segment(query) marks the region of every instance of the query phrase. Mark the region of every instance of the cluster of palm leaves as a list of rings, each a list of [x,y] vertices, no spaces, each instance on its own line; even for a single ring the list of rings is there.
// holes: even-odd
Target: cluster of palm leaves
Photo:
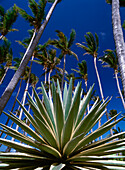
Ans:
[[[18,14],[18,10],[16,5],[15,4],[12,8],[6,11],[4,9],[1,5],[0,8],[0,32],[1,34],[0,39],[4,36],[9,32],[12,31],[16,31],[17,29],[12,28],[13,23],[16,21]]]
[[[91,132],[90,131],[96,124],[103,115],[105,113],[105,109],[110,100],[111,99],[107,99],[102,102],[97,99],[85,117],[84,118],[84,113],[88,104],[90,101],[93,85],[89,90],[86,96],[82,97],[81,84],[82,83],[78,83],[75,89],[74,93],[72,93],[72,78],[68,88],[66,83],[64,88],[63,95],[62,95],[60,87],[59,82],[56,83],[52,82],[51,93],[47,94],[42,83],[43,100],[40,99],[37,93],[34,88],[34,99],[30,95],[28,100],[32,110],[33,114],[29,113],[25,107],[18,101],[19,104],[22,108],[26,117],[30,123],[30,127],[11,112],[9,113],[3,112],[22,129],[27,133],[27,136],[18,131],[3,124],[0,124],[2,128],[4,133],[9,135],[18,141],[12,141],[5,139],[0,138],[0,143],[15,149],[17,152],[4,153],[0,152],[0,167],[6,169],[41,169],[77,169],[114,169],[125,168],[125,162],[121,161],[115,161],[111,159],[118,158],[124,158],[124,156],[119,156],[114,154],[125,150],[124,145],[125,139],[117,140],[119,136],[124,134],[125,132],[120,133],[104,139],[98,140],[99,137],[104,134],[108,131],[116,124],[124,118],[122,117],[117,120],[113,121],[119,114],[116,115],[109,120],[100,127]]]

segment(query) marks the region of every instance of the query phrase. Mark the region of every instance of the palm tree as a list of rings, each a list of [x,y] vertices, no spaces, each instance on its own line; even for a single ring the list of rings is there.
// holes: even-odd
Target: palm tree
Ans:
[[[106,107],[109,101],[107,98],[104,102],[97,100],[89,112],[86,117],[83,118],[84,112],[88,103],[89,103],[91,94],[93,89],[93,85],[89,90],[85,98],[81,99],[81,83],[77,84],[73,97],[72,96],[72,80],[70,80],[69,88],[64,88],[65,94],[62,99],[61,90],[59,83],[56,88],[54,81],[52,84],[52,92],[51,90],[52,97],[48,96],[44,87],[42,83],[42,89],[43,93],[44,103],[42,103],[37,93],[34,88],[34,99],[29,94],[29,103],[33,112],[33,115],[30,114],[25,107],[23,107],[19,101],[18,101],[31,125],[29,126],[23,121],[21,120],[12,113],[9,114],[5,112],[3,112],[25,131],[28,135],[26,136],[22,133],[1,123],[0,124],[3,132],[17,139],[19,141],[11,141],[8,139],[4,139],[0,138],[0,143],[15,149],[17,151],[6,153],[0,152],[0,162],[1,169],[49,169],[47,170],[56,169],[60,170],[63,169],[67,170],[74,169],[106,169],[106,170],[114,168],[117,169],[121,169],[125,166],[125,162],[121,161],[113,160],[113,158],[119,159],[120,158],[125,158],[122,156],[112,154],[120,153],[125,150],[124,145],[124,139],[114,140],[124,134],[125,132],[108,137],[103,139],[99,141],[95,141],[99,136],[104,134],[112,127],[123,119],[123,117],[113,122],[112,121],[115,117],[115,116],[109,120],[100,127],[89,134],[88,133],[91,129],[97,122],[103,114]],[[20,141],[21,143],[17,142]]]
[[[13,6],[13,7],[6,11],[4,9],[1,5],[0,8],[0,34],[1,32],[0,40],[9,32],[13,31],[17,31],[17,29],[12,28],[13,25],[17,18],[18,14],[18,10],[16,5]]]
[[[6,88],[3,94],[0,99],[0,114],[1,114],[6,105],[14,90],[19,80],[27,65],[37,45],[42,35],[44,30],[46,27],[47,23],[48,23],[51,16],[56,6],[61,0],[56,0],[51,2],[53,2],[53,3],[44,21],[41,25],[37,33],[37,34],[33,40],[28,50],[26,51],[25,56],[18,69],[14,75],[10,82]]]
[[[116,52],[117,51],[109,50],[105,50],[105,52],[104,56],[100,57],[99,61],[100,59],[102,62],[102,64],[105,63],[107,64],[102,66],[105,67],[107,67],[115,69],[114,70],[114,72],[116,80],[117,85],[121,100],[122,100],[122,103],[125,110],[125,103],[120,87],[118,77],[118,71],[119,73],[118,68],[118,58]]]
[[[78,63],[78,69],[80,70],[71,69],[80,74],[81,78],[85,80],[86,94],[87,92],[87,83],[88,79],[87,68],[87,64],[85,60],[81,60],[83,61],[80,63]]]
[[[123,33],[121,23],[120,14],[120,10],[119,9],[121,4],[121,6],[125,6],[125,4],[124,0],[112,0],[111,2],[112,4],[112,17],[113,31],[115,44],[116,48],[116,52],[118,57],[119,66],[122,80],[123,89],[124,93],[124,98],[125,96],[125,56],[124,58],[125,54],[125,45]],[[110,1],[106,1],[109,2],[110,2]]]
[[[117,113],[118,115],[117,110],[113,109],[111,110],[109,110],[109,115],[111,118],[117,115]],[[114,126],[115,128],[116,130],[116,125]],[[116,118],[113,120],[116,120],[117,116]]]
[[[78,43],[77,42],[78,47],[80,47],[86,51],[87,52],[83,55],[87,54],[90,55],[92,55],[94,60],[94,65],[98,81],[100,92],[102,100],[104,101],[104,97],[100,78],[98,71],[96,61],[97,63],[97,59],[98,53],[97,53],[99,46],[99,42],[97,34],[95,32],[95,39],[92,33],[90,32],[88,32],[86,36],[85,34],[86,44],[85,42],[86,46],[82,44]],[[107,111],[106,114],[107,120],[109,119]],[[99,128],[101,125],[101,119],[99,122]]]
[[[73,55],[78,61],[78,56],[72,51],[71,50],[71,46],[72,46],[75,39],[76,33],[74,32],[76,31],[72,29],[72,32],[71,30],[69,41],[67,38],[64,34],[64,33],[58,30],[55,32],[57,32],[57,36],[59,37],[58,41],[57,39],[53,40],[49,40],[50,44],[55,46],[57,48],[61,50],[61,53],[59,58],[61,59],[64,58],[63,67],[62,81],[61,90],[63,90],[64,78],[65,71],[66,61],[66,55]]]
[[[1,72],[0,85],[1,85],[6,75],[9,68],[12,64],[13,55],[12,50],[10,47],[11,43],[6,39],[2,42],[4,43],[0,46],[0,64],[3,64],[1,68]]]

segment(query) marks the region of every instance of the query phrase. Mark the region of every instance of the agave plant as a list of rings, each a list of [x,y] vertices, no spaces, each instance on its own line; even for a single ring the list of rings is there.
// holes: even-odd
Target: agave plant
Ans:
[[[53,80],[51,87],[51,93],[47,94],[42,83],[42,91],[44,100],[42,102],[34,88],[34,99],[29,95],[29,103],[33,112],[33,115],[28,112],[25,107],[24,108],[18,100],[18,103],[22,108],[27,118],[30,122],[30,127],[21,120],[20,120],[12,113],[9,114],[5,112],[4,113],[21,128],[28,134],[27,136],[3,124],[0,125],[5,133],[16,139],[16,141],[12,141],[7,139],[0,138],[0,143],[15,149],[17,152],[0,153],[0,168],[5,169],[59,169],[57,170],[63,169],[67,170],[74,169],[96,169],[114,169],[125,168],[125,162],[121,161],[114,161],[111,159],[123,157],[124,156],[114,156],[113,154],[120,152],[125,149],[124,144],[125,139],[116,140],[121,134],[125,134],[125,132],[121,132],[120,134],[116,134],[108,138],[97,140],[99,137],[108,131],[117,123],[124,118],[113,121],[117,115],[116,115],[105,123],[99,128],[90,133],[92,127],[96,127],[95,125],[105,112],[105,109],[110,100],[111,99],[107,99],[102,102],[97,99],[85,117],[83,116],[87,106],[90,100],[93,87],[93,85],[89,90],[86,96],[82,97],[81,83],[78,83],[75,89],[74,93],[72,93],[72,80],[70,80],[69,88],[67,88],[67,84],[65,84],[64,90],[62,95],[59,83],[57,80],[56,86]]]

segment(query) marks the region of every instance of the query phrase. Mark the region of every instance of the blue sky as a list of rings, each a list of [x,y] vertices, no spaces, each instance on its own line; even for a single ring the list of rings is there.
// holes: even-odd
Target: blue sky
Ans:
[[[62,2],[58,4],[41,38],[41,43],[45,42],[50,38],[56,38],[55,30],[59,30],[65,33],[68,38],[72,27],[76,32],[76,39],[74,44],[72,50],[77,54],[79,58],[79,62],[84,59],[87,61],[88,69],[88,85],[91,86],[94,82],[97,95],[100,95],[97,79],[95,73],[92,56],[83,56],[83,50],[75,45],[77,42],[81,43],[85,41],[84,36],[87,32],[97,33],[99,37],[99,46],[98,57],[103,55],[103,50],[110,49],[114,50],[115,48],[112,30],[111,9],[110,5],[106,4],[105,0],[62,0]],[[115,109],[119,112],[122,111],[124,112],[122,104],[120,99],[116,99],[116,96],[119,96],[118,92],[112,69],[103,68],[99,61],[97,64],[102,83],[105,98],[109,96],[113,96],[112,100],[108,106],[108,109]],[[12,46],[14,54],[14,57],[19,57],[19,52],[24,52],[24,49],[15,42],[15,40],[22,40],[28,35],[27,30],[30,29],[29,24],[23,19],[19,16],[17,21],[14,25],[15,29],[16,28],[20,30],[17,32],[9,33],[7,37],[12,42]],[[20,7],[30,12],[27,6],[27,0],[1,0],[0,3],[6,10],[15,3]],[[71,73],[71,68],[76,68],[78,62],[71,56],[67,56],[67,61],[66,70]],[[13,71],[9,71],[4,83],[5,86],[2,86],[0,92],[1,94],[13,75]],[[44,72],[41,68],[34,64],[34,69],[32,70],[40,75]],[[125,9],[121,7],[121,14],[122,22],[123,24],[125,13]],[[6,108],[6,110],[10,108],[11,104],[11,99]],[[124,129],[124,122],[121,122],[122,129]],[[15,94],[16,94],[17,89],[16,87]],[[14,96],[13,94],[12,99],[13,101]]]

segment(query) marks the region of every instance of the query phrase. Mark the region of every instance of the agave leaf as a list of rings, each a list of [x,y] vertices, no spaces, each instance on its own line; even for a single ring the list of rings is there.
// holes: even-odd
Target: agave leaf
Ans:
[[[0,143],[2,143],[2,144],[10,147],[13,148],[18,151],[31,154],[37,155],[41,155],[43,153],[27,145],[12,141],[5,139],[1,139],[0,137]]]
[[[65,111],[65,120],[66,120],[71,106],[72,100],[72,79],[71,77],[69,85],[68,92],[66,100]]]
[[[5,112],[2,112],[6,115],[14,122],[26,132],[33,137],[33,138],[42,143],[44,143],[43,139],[36,133],[27,125],[21,120],[18,119],[15,115],[10,112],[12,114],[10,115]]]
[[[32,110],[34,114],[34,118],[36,116],[40,118],[40,119],[43,123],[48,125],[48,124],[40,112],[32,103],[28,98],[28,101]]]
[[[124,158],[125,156],[118,156],[112,155],[110,156],[82,156],[72,157],[67,160],[70,161],[74,161],[78,162],[79,160],[79,162],[88,161],[94,161],[103,160],[107,160],[111,159],[111,160],[120,158]]]
[[[14,158],[14,159],[19,161],[19,158],[21,160],[25,160],[30,159],[32,160],[35,159],[33,160],[38,159],[45,160],[49,160],[49,161],[53,159],[41,156],[31,154],[18,152],[13,152],[15,153],[9,152],[11,153],[5,152],[7,153],[0,153],[0,159],[8,159],[8,161]]]
[[[47,144],[48,142],[51,146],[56,148],[57,149],[58,148],[57,145],[58,147],[57,143],[55,135],[54,135],[52,130],[49,128],[48,129],[48,125],[47,127],[36,115],[35,118],[39,126],[40,131],[42,136],[45,140],[46,142],[47,140]]]
[[[70,109],[66,122],[65,121],[64,127],[62,133],[62,149],[64,146],[72,136],[72,132],[74,127],[74,124],[76,119],[77,113],[79,109],[80,100],[81,90],[81,83],[80,83],[76,93],[75,94],[71,109]]]
[[[57,150],[51,146],[44,144],[42,145],[41,146],[42,150],[43,150],[47,153],[51,154],[56,158],[60,158],[61,156],[61,155],[58,150]]]
[[[49,124],[51,128],[54,132],[54,128],[51,120],[47,113],[47,112],[44,106],[36,92],[34,88],[33,89],[35,98],[38,105],[39,111],[41,112],[39,112],[41,116],[40,115],[39,119],[42,115],[48,124],[48,126]]]
[[[31,115],[30,113],[29,115],[29,113],[25,108],[19,101],[17,98],[17,101],[23,110],[25,115],[28,119],[30,122],[34,127],[36,130],[38,127],[38,126],[36,122]]]
[[[50,170],[60,170],[66,165],[64,164],[61,164],[57,165],[53,166],[55,165],[51,165]]]
[[[49,99],[46,92],[44,87],[43,84],[44,83],[41,83],[42,87],[42,91],[44,99],[45,106],[48,114],[53,124],[55,131],[56,131],[55,123],[54,120],[52,110]]]
[[[66,102],[68,90],[67,89],[67,82],[65,82],[63,94],[63,105],[65,111]]]
[[[116,122],[111,123],[108,125],[104,127],[98,129],[92,133],[88,135],[79,142],[73,152],[74,152],[79,149],[83,146],[84,146],[88,143],[94,140],[105,133],[109,130],[116,124],[124,118],[121,118],[115,121]]]
[[[92,129],[92,127],[94,127],[95,124],[100,120],[101,117],[104,115],[104,113],[106,112],[106,110],[104,110],[110,101],[110,99],[104,105],[100,106],[101,108],[98,109],[97,113],[93,116],[93,118],[91,119],[90,124],[88,125],[88,130],[85,132],[88,133]],[[102,113],[101,113],[102,112]],[[100,116],[99,115],[100,115]],[[90,125],[90,126],[89,126]]]
[[[7,130],[2,132],[6,133],[5,134],[9,135],[14,138],[29,145],[35,147],[39,148],[40,150],[39,145],[41,143],[35,142],[37,141],[30,139],[32,138],[29,138],[15,130],[13,130],[13,129],[1,124],[0,125],[4,130]]]
[[[93,143],[92,144],[85,147],[83,148],[87,149],[92,148],[98,146],[99,146],[106,143],[114,140],[115,139],[120,138],[118,137],[125,134],[125,132],[121,132],[121,133],[116,134],[108,138],[103,139]]]
[[[59,80],[57,78],[57,88],[60,98],[60,100],[63,106],[62,95],[61,88],[60,87]]]
[[[61,90],[59,84],[59,82],[57,83],[58,85],[57,84],[58,88],[58,91],[56,91],[56,88],[53,80],[52,84],[52,88],[53,100],[54,109],[54,113],[56,124],[56,129],[58,138],[58,142],[60,145],[61,141],[61,134],[64,123],[64,118],[63,109],[62,102],[61,97],[62,99],[61,94]]]
[[[77,128],[77,126],[80,122],[82,119],[87,106],[90,100],[93,88],[94,88],[94,84],[92,87],[91,86],[87,94],[84,98],[85,98],[83,102],[82,108],[79,113],[77,119],[76,126]]]
[[[64,116],[62,106],[59,95],[60,94],[56,93],[56,101],[55,105],[56,103],[55,111],[56,123],[58,136],[59,140],[59,145],[61,142],[61,135],[64,124]]]
[[[104,165],[114,165],[115,164],[117,166],[123,166],[124,168],[125,164],[125,161],[121,161],[111,160],[104,161],[106,160],[99,160],[98,163],[100,163]],[[98,162],[96,160],[92,160],[94,161],[90,161],[93,162]]]
[[[92,148],[86,150],[86,148],[84,151],[80,152],[80,156],[81,154],[83,156],[87,154],[88,155],[97,155],[99,154],[104,155],[102,154],[108,150],[111,150],[115,148],[119,148],[121,144],[121,146],[123,146],[125,145],[120,143],[124,141],[125,141],[125,140],[121,139],[123,140],[116,141],[112,141],[114,142],[104,144],[96,147]]]
[[[106,126],[108,124],[112,122],[112,120],[116,120],[114,119],[119,116],[121,112],[119,113],[118,114],[114,116],[102,125],[101,128],[104,126]]]
[[[95,114],[99,108],[101,104],[101,100],[95,107],[90,110],[90,111],[86,116],[79,124],[75,130],[74,133],[73,137],[74,136],[75,137],[84,132],[84,134],[86,134],[90,125],[91,125],[91,122],[92,118]],[[99,117],[101,112],[98,112],[98,117]]]

